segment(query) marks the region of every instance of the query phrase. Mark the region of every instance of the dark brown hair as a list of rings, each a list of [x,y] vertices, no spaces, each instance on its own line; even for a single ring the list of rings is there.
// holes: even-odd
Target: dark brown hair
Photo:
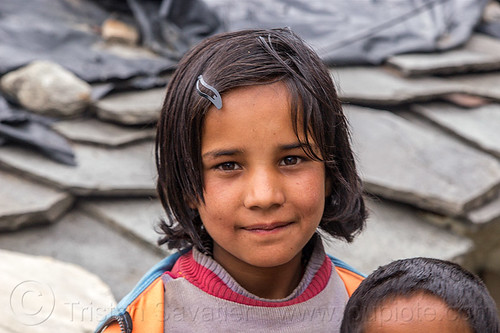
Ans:
[[[291,112],[294,130],[298,137],[298,126],[303,126],[302,130],[305,135],[305,151],[312,157],[324,161],[327,180],[330,184],[331,191],[326,199],[324,213],[319,227],[328,234],[351,241],[355,233],[362,228],[367,215],[362,195],[361,183],[356,171],[355,163],[350,145],[347,123],[331,77],[328,70],[316,53],[289,29],[248,30],[218,34],[202,41],[182,58],[168,85],[158,125],[156,141],[156,161],[158,172],[157,190],[168,219],[161,222],[160,227],[165,234],[158,244],[167,243],[169,248],[182,248],[193,245],[204,251],[203,240],[210,240],[192,203],[204,202],[201,151],[202,124],[211,102],[197,93],[196,82],[199,74],[222,95],[234,88],[280,81],[286,85],[291,95]],[[320,154],[316,154],[309,143],[314,141]]]

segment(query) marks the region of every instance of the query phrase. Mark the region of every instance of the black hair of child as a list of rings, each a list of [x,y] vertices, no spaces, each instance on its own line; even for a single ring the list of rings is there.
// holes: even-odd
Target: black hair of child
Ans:
[[[198,76],[202,75],[204,81],[215,89],[224,97],[224,93],[238,87],[267,84],[280,81],[286,85],[291,95],[291,113],[294,131],[298,135],[300,125],[305,136],[304,150],[312,157],[325,162],[326,177],[331,189],[326,201],[320,228],[330,235],[351,241],[356,233],[362,229],[367,215],[362,195],[362,186],[356,168],[350,144],[350,137],[346,119],[329,71],[317,54],[288,28],[265,30],[247,30],[218,34],[204,40],[192,49],[182,58],[167,87],[166,94],[157,127],[156,148],[156,163],[158,172],[157,191],[168,218],[159,225],[165,235],[159,240],[159,244],[167,244],[169,248],[184,248],[194,245],[199,249],[206,252],[206,243],[211,241],[203,226],[199,216],[193,207],[204,202],[201,151],[202,126],[204,118],[212,104],[208,99],[201,96],[196,89]],[[313,141],[321,153],[316,155],[311,146]]]
[[[480,333],[500,333],[500,322],[495,302],[480,278],[455,263],[436,259],[419,257],[415,258],[398,260],[377,269],[364,280],[352,295],[346,306],[340,333],[362,333],[367,322],[375,310],[386,302],[400,296],[407,297],[420,293],[429,294],[439,297],[451,309],[457,312],[469,325],[473,332]]]

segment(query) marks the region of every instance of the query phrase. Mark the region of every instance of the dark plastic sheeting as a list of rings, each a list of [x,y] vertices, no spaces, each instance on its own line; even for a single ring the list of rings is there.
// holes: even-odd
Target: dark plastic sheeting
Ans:
[[[23,145],[34,148],[49,157],[61,163],[74,166],[76,164],[74,155],[72,149],[67,140],[55,132],[51,130],[50,125],[53,120],[18,109],[13,108],[0,94],[0,145],[10,142]]]
[[[184,52],[205,37],[218,32],[248,28],[269,28],[289,26],[311,44],[328,64],[379,64],[389,56],[400,53],[442,51],[458,46],[466,41],[480,18],[484,7],[488,0],[276,0],[249,0],[245,1],[223,0],[47,0],[1,0],[0,5],[0,74],[26,64],[35,59],[47,59],[61,64],[88,82],[107,81],[114,79],[125,79],[140,75],[150,76],[173,67]],[[105,19],[116,13],[127,16],[134,21],[141,33],[143,44],[161,55],[156,59],[145,58],[133,59],[122,58],[99,48],[100,41],[99,28]]]
[[[89,0],[0,0],[0,74],[5,73],[22,66],[36,59],[49,60],[60,64],[88,82],[103,81],[114,79],[125,79],[139,75],[154,75],[175,65],[176,61],[161,57],[156,59],[144,58],[131,59],[120,57],[101,48],[102,42],[99,31],[102,22],[112,14]]]
[[[392,55],[411,52],[426,52],[446,50],[458,46],[468,40],[475,26],[480,19],[484,7],[489,0],[276,0],[272,1],[264,0],[235,1],[230,0],[205,0],[210,8],[221,17],[226,30],[236,30],[253,27],[268,28],[288,26],[300,35],[314,47],[326,63],[339,65],[370,64],[379,64]]]

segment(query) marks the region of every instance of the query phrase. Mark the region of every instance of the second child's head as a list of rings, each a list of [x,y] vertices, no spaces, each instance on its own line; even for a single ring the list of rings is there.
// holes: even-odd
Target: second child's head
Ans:
[[[414,332],[437,333],[498,333],[500,329],[498,316],[495,303],[482,281],[476,276],[456,264],[442,260],[427,258],[413,258],[396,261],[381,267],[371,274],[363,281],[350,298],[345,309],[341,333],[409,333]]]
[[[234,260],[262,267],[278,266],[297,257],[319,228],[330,235],[350,241],[355,233],[362,228],[366,216],[361,187],[350,146],[347,124],[329,72],[318,56],[298,37],[288,29],[250,30],[220,34],[205,40],[188,52],[180,62],[168,85],[157,133],[158,194],[169,218],[161,226],[165,236],[161,242],[172,248],[184,248],[192,245],[220,260]]]

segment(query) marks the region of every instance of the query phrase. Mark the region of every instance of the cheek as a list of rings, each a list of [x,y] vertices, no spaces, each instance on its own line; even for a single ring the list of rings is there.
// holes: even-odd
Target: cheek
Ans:
[[[322,216],[325,203],[325,198],[326,194],[325,189],[326,188],[324,174],[321,169],[317,172],[311,173],[301,179],[301,181],[297,183],[297,189],[293,192],[295,192],[297,198],[297,202],[303,207],[305,213],[310,214]]]
[[[205,181],[204,198],[205,204],[198,207],[200,215],[204,221],[217,219],[222,221],[227,214],[229,207],[236,197],[236,193],[234,193],[234,189],[225,185],[224,182],[219,182],[208,179]]]

